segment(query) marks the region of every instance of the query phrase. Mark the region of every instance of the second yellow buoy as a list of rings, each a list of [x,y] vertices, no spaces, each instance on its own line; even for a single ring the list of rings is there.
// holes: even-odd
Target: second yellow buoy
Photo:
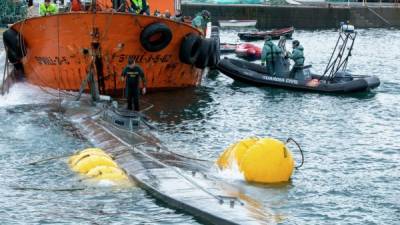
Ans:
[[[271,138],[253,139],[245,139],[228,148],[220,157],[217,162],[218,166],[222,169],[227,169],[231,165],[236,164],[239,169],[243,174],[247,182],[267,183],[276,183],[289,181],[293,171],[294,165],[294,161],[290,151],[288,149],[284,143],[276,139]]]

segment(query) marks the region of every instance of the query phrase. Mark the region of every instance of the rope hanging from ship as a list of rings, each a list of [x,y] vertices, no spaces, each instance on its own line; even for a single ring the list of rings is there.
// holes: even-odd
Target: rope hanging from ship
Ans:
[[[61,16],[57,15],[57,64],[58,82],[58,103],[59,101],[58,107],[60,115],[62,115],[62,111],[61,106],[62,108],[61,92],[61,85],[60,87],[61,74],[60,61],[59,63],[60,57],[60,17]]]

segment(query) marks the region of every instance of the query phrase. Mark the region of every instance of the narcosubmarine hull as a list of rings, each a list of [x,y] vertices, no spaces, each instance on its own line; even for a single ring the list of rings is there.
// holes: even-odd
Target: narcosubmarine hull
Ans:
[[[82,135],[92,142],[97,147],[102,149],[108,154],[112,156],[117,163],[138,186],[145,190],[148,194],[172,208],[180,210],[194,216],[197,220],[210,224],[276,224],[275,217],[272,212],[263,207],[261,203],[247,195],[239,188],[214,175],[214,162],[195,159],[174,153],[164,146],[152,133],[143,115],[100,104],[96,107],[92,107],[89,102],[72,102],[64,101],[63,105],[64,117],[72,122]]]

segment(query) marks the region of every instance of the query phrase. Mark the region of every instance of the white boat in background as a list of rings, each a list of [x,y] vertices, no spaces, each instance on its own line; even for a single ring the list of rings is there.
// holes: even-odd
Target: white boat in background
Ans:
[[[219,26],[224,28],[227,27],[255,27],[257,23],[257,20],[219,20]]]
[[[298,2],[300,1],[290,0],[285,0],[287,4],[294,5],[300,5],[303,3]]]

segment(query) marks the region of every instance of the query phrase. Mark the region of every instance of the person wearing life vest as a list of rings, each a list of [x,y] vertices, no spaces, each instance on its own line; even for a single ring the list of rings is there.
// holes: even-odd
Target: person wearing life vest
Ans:
[[[81,0],[72,0],[71,3],[71,11],[81,11],[83,10],[83,6],[82,5]]]
[[[282,52],[281,48],[280,48],[272,42],[272,40],[271,36],[266,36],[265,42],[262,50],[261,59],[261,65],[265,66],[266,64],[268,74],[270,75],[274,75],[275,71],[274,64],[274,62],[279,55],[280,57],[281,52]]]
[[[132,99],[134,104],[134,109],[135,111],[139,111],[139,91],[140,93],[139,84],[139,80],[143,81],[142,82],[143,87],[142,92],[143,96],[146,92],[146,81],[145,76],[143,70],[140,65],[136,64],[135,59],[129,56],[128,60],[128,64],[124,69],[122,73],[122,79],[126,79],[126,92],[128,105],[127,108],[128,110],[132,110]]]
[[[149,5],[148,5],[146,0],[131,0],[131,10],[136,14],[145,14],[150,15]]]
[[[40,4],[39,10],[39,14],[42,16],[52,15],[58,13],[58,8],[56,4],[50,2],[52,1],[49,0],[44,0],[44,3]]]
[[[293,60],[294,62],[294,66],[293,66],[289,76],[290,78],[294,78],[297,71],[302,70],[302,67],[303,69],[305,59],[304,54],[304,50],[303,46],[301,46],[299,41],[298,40],[294,40],[292,43],[292,49],[293,47],[292,53],[288,53],[287,57]]]
[[[192,21],[192,26],[196,28],[201,30],[203,33],[204,34],[206,30],[207,26],[207,24],[210,20],[211,19],[211,15],[209,11],[205,10],[202,11],[202,12],[195,17]]]

